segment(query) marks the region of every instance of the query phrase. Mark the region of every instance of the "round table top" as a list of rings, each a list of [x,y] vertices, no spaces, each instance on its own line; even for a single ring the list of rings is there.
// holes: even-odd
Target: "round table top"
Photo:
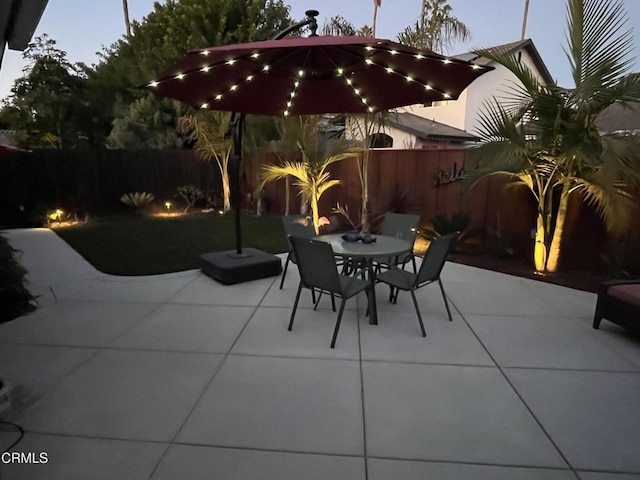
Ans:
[[[412,247],[408,241],[399,238],[382,235],[371,235],[377,240],[373,243],[365,244],[361,241],[353,242],[348,242],[342,239],[342,234],[328,234],[315,237],[314,239],[330,243],[335,254],[341,256],[356,258],[370,258],[394,256],[410,252]]]

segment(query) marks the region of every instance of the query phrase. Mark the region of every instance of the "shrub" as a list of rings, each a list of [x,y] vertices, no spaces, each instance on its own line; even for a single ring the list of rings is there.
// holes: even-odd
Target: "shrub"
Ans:
[[[31,312],[37,308],[36,299],[30,292],[26,286],[25,274],[28,272],[18,263],[16,256],[20,252],[12,247],[4,236],[0,235],[0,269],[3,273],[0,276],[0,323],[6,322]]]
[[[200,199],[204,198],[202,190],[194,185],[186,185],[177,187],[178,195],[182,197],[186,203],[186,207],[183,213],[187,213],[189,209],[193,207],[196,202]]]
[[[481,229],[469,229],[470,222],[470,218],[468,214],[461,212],[457,212],[449,216],[442,214],[437,214],[431,221],[431,228],[422,228],[420,234],[430,241],[437,237],[457,232],[461,232],[452,248],[452,251],[463,245],[468,243],[472,239],[480,237],[483,232]]]
[[[149,206],[155,199],[154,195],[150,193],[144,192],[137,192],[133,193],[124,194],[119,200],[126,205],[134,207],[138,210],[142,210]]]

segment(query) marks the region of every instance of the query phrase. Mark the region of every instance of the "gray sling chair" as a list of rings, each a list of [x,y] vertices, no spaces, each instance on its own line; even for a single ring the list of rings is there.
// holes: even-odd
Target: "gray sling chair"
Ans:
[[[310,239],[316,236],[316,234],[312,218],[302,214],[296,215],[281,216],[289,250],[283,270],[280,284],[280,288],[282,290],[289,262],[297,264],[297,260],[293,252],[293,249],[289,237],[292,236]]]
[[[459,232],[438,237],[432,240],[423,259],[421,266],[417,274],[395,267],[393,267],[386,271],[378,274],[376,278],[380,282],[388,284],[391,288],[390,301],[396,303],[399,290],[410,291],[415,309],[417,314],[423,337],[427,336],[415,294],[415,290],[429,284],[437,281],[439,285],[448,315],[449,321],[453,321],[440,275],[451,247],[459,234]]]
[[[348,276],[339,274],[333,251],[329,243],[309,239],[290,236],[289,239],[292,245],[301,279],[298,288],[288,328],[291,332],[302,288],[316,290],[322,293],[327,292],[342,299],[331,342],[331,348],[334,348],[345,306],[346,300],[370,288],[370,283],[355,276]]]
[[[415,214],[403,214],[387,212],[384,218],[380,234],[403,239],[407,241],[413,246],[416,238],[420,216]],[[403,269],[405,264],[411,261],[413,268],[413,272],[416,273],[416,263],[412,248],[412,252],[399,257],[380,259],[377,261],[378,265],[400,265]]]

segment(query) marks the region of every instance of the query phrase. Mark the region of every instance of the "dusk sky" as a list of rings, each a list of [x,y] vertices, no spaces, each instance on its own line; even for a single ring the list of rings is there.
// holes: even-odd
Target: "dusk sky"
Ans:
[[[84,0],[50,0],[34,36],[46,33],[57,42],[58,48],[66,51],[71,62],[82,61],[91,65],[97,61],[96,53],[104,46],[111,44],[125,33],[121,0],[105,0],[88,2]],[[517,41],[520,37],[525,0],[448,0],[455,15],[471,29],[472,39],[464,44],[458,42],[447,54],[455,54],[479,48]],[[566,22],[565,3],[561,0],[530,0],[526,37],[532,39],[553,77],[563,86],[572,86],[568,63],[564,53]],[[373,0],[289,0],[292,18],[302,19],[306,9],[320,10],[320,24],[327,18],[336,15],[342,16],[357,26],[372,25]],[[420,12],[421,0],[383,0],[378,15],[376,37],[392,39],[408,25],[415,23]],[[15,79],[20,76],[23,66],[22,53],[7,50],[0,71],[0,100],[8,95]],[[630,27],[634,29],[636,49],[640,46],[640,0],[624,0]],[[154,0],[128,0],[130,18],[140,20],[153,10]],[[635,71],[640,70],[640,65],[636,62]]]

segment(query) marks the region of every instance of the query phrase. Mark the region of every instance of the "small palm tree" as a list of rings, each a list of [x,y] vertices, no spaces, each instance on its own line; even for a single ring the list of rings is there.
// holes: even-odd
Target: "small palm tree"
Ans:
[[[381,112],[361,114],[362,115],[351,115],[347,117],[347,131],[349,136],[355,144],[359,145],[362,154],[356,157],[358,171],[361,190],[360,227],[363,232],[369,232],[370,228],[369,209],[370,200],[369,195],[369,166],[374,135],[384,133],[390,114],[386,110]]]
[[[316,231],[318,233],[320,225],[319,200],[326,191],[340,183],[339,179],[331,179],[327,169],[331,164],[349,158],[357,157],[360,153],[360,149],[354,148],[349,143],[342,140],[327,140],[323,142],[317,137],[312,139],[301,140],[296,143],[300,155],[299,160],[285,160],[278,164],[269,164],[262,167],[262,186],[268,182],[293,177],[295,186],[299,187],[299,193],[310,206],[312,217]]]
[[[629,74],[631,62],[629,57],[633,49],[632,32],[626,29],[626,19],[621,0],[568,0],[567,8],[569,49],[567,53],[575,85],[572,89],[543,84],[525,65],[503,51],[483,52],[486,56],[503,65],[515,75],[521,84],[511,86],[508,98],[487,103],[481,117],[480,134],[482,141],[471,157],[477,168],[472,176],[472,187],[487,175],[507,175],[527,186],[537,201],[537,213],[534,260],[536,271],[557,271],[569,199],[574,192],[580,194],[583,200],[595,206],[610,231],[619,232],[625,229],[634,210],[632,191],[640,182],[640,150],[636,138],[601,134],[594,123],[601,112],[614,103],[627,104],[640,101],[640,77]]]

